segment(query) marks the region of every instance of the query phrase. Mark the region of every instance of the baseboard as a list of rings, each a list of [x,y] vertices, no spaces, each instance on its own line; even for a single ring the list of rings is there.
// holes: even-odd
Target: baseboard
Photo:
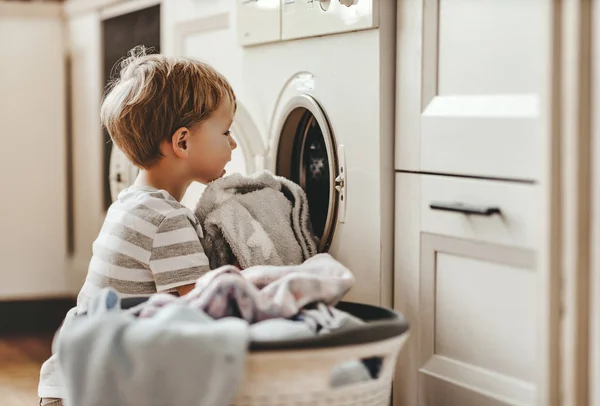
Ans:
[[[56,331],[61,324],[68,310],[75,306],[76,302],[76,298],[55,298],[51,299],[45,299],[14,301],[0,301],[0,334],[20,334],[43,333],[52,333]]]

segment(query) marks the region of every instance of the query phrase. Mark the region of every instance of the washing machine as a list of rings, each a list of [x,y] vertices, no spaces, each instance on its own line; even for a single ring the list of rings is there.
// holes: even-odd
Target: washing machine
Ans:
[[[391,307],[393,281],[394,117],[395,1],[385,0],[254,0],[238,0],[237,23],[238,40],[243,47],[243,77],[241,82],[250,117],[258,128],[264,128],[264,166],[277,174],[289,178],[302,186],[308,197],[313,228],[319,239],[319,251],[329,252],[352,271],[356,279],[356,284],[345,300]]]

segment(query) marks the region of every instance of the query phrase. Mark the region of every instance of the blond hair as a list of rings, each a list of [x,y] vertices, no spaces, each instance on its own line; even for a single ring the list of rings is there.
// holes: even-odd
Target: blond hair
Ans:
[[[235,111],[236,104],[235,95],[230,85],[223,76],[207,64],[192,59],[166,57],[159,54],[146,54],[145,47],[136,47],[129,52],[127,57],[120,64],[120,75],[109,84],[101,109],[101,122],[118,148],[138,167],[147,169],[161,159],[160,145],[165,141],[169,141],[176,130],[182,127],[190,127],[210,117],[224,100],[229,100]]]

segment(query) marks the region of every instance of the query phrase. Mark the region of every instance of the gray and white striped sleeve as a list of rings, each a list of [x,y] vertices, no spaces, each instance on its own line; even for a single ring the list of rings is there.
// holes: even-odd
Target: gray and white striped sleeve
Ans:
[[[201,276],[209,270],[209,260],[205,254],[195,227],[188,215],[184,207],[168,214],[159,226],[153,241],[149,265],[154,277],[157,291],[167,291],[177,287],[194,283]]]

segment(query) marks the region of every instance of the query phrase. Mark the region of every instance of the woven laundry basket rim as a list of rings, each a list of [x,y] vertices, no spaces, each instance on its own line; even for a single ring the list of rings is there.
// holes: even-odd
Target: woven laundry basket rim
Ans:
[[[359,318],[366,322],[365,324],[346,328],[340,331],[335,331],[325,334],[301,339],[261,342],[251,341],[249,348],[250,352],[282,350],[321,349],[359,345],[382,341],[399,336],[408,331],[409,325],[402,314],[393,310],[381,307],[364,304],[341,301],[335,307]]]
[[[262,352],[269,351],[322,349],[366,344],[385,340],[402,335],[409,330],[409,325],[404,316],[400,313],[394,310],[376,306],[358,303],[341,301],[335,307],[363,320],[366,324],[345,328],[341,331],[334,331],[330,333],[301,339],[296,339],[272,341],[250,341],[249,352]],[[147,297],[130,297],[121,299],[121,308],[127,309],[145,301]]]

